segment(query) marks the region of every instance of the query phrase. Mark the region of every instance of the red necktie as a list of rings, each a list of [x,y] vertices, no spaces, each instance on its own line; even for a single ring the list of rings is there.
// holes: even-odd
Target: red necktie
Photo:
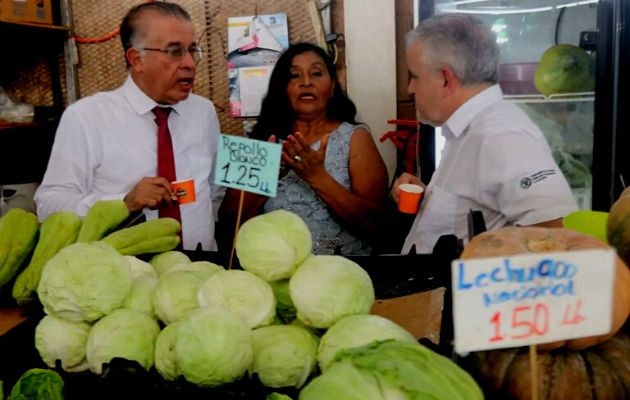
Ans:
[[[155,121],[158,127],[158,132],[157,139],[158,143],[157,147],[158,163],[157,172],[158,176],[166,178],[170,182],[176,181],[175,159],[174,161],[173,147],[170,132],[168,125],[168,117],[172,109],[169,107],[156,107],[152,110],[156,117]],[[158,208],[159,217],[170,217],[176,219],[181,223],[181,217],[179,203],[173,202],[170,206]],[[180,231],[180,239],[182,238]]]

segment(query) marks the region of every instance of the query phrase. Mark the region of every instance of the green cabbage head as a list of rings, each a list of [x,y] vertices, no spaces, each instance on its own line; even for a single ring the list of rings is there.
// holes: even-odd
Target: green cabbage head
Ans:
[[[251,364],[253,357],[252,332],[237,315],[223,308],[206,307],[196,311],[181,321],[181,325],[176,330],[176,334],[174,350],[175,356],[175,369],[189,382],[202,387],[214,387],[236,381],[243,376]]]
[[[157,371],[165,380],[174,381],[178,378],[180,374],[175,363],[175,344],[179,327],[184,321],[180,320],[165,327],[160,333],[156,341],[155,350],[155,367]]]
[[[272,281],[290,278],[297,266],[305,260],[311,253],[312,243],[311,235],[307,226],[300,217],[290,212],[282,210],[277,210],[253,218],[244,223],[239,230],[237,237],[235,249],[241,265],[244,269],[257,275],[267,281]]]
[[[144,313],[130,309],[118,309],[96,322],[89,333],[86,350],[87,358],[90,370],[97,374],[102,374],[102,365],[108,363],[115,357],[138,362],[144,369],[149,370],[154,364],[155,342],[160,332],[160,328],[155,320]]]
[[[389,339],[396,339],[412,343],[417,343],[416,338],[406,330],[390,320],[380,316],[374,315],[351,315],[343,318],[330,327],[322,337],[319,345],[317,358],[319,363],[320,369],[325,372],[332,362],[335,356],[339,351],[362,346],[370,343],[374,341],[379,341]]]
[[[171,268],[175,267],[180,264],[186,264],[190,262],[189,257],[185,254],[181,252],[177,251],[167,251],[156,255],[149,261],[151,265],[155,268],[156,273],[160,276]]]
[[[132,277],[134,279],[140,276],[148,276],[152,277],[157,278],[157,274],[153,266],[146,262],[141,260],[134,256],[127,255],[123,257],[125,257],[129,263],[131,271]]]
[[[263,385],[274,388],[287,387],[293,387],[300,388],[304,383],[315,367],[318,341],[314,335],[305,329],[296,326],[284,325],[274,325],[253,330],[254,359],[250,370],[250,374],[257,374]]]
[[[161,276],[154,292],[153,298],[153,302],[155,313],[162,322],[168,325],[182,318],[192,311],[200,307],[197,298],[198,291],[202,283],[210,276],[206,273],[187,271],[171,271]]]
[[[155,317],[155,312],[153,302],[154,293],[157,286],[158,280],[157,276],[142,275],[135,278],[134,277],[131,291],[123,303],[123,308],[133,309],[144,313],[152,317]]]
[[[25,372],[19,379],[13,387],[7,399],[8,400],[63,400],[63,392],[64,382],[60,375],[53,370],[34,368]]]
[[[91,325],[85,322],[68,321],[50,315],[44,317],[39,323],[35,330],[35,346],[45,364],[52,368],[55,368],[57,359],[61,361],[61,365],[64,370],[71,372],[80,372],[88,369],[88,364],[86,358],[86,344]]]
[[[241,317],[247,326],[252,328],[270,325],[275,316],[276,301],[272,289],[268,283],[254,274],[240,270],[230,270],[216,273],[207,279],[200,287],[198,293],[198,302],[201,307],[210,306],[226,308]]]
[[[443,400],[482,400],[483,396],[481,390],[471,376],[450,360],[420,345],[396,340],[387,340],[340,352],[326,372],[311,381],[300,393],[299,400],[317,400],[326,399],[345,400],[349,399],[364,400],[411,400],[420,399]]]
[[[369,313],[375,298],[374,289],[370,278],[366,271],[357,264],[341,256],[320,255],[311,257],[301,264],[291,279],[289,285],[290,295],[297,310],[297,318],[307,326],[318,328],[328,328],[340,319],[349,315]]]
[[[37,292],[46,313],[66,320],[91,322],[99,319],[120,307],[131,290],[132,284],[132,275],[130,269],[129,262],[112,247],[104,242],[75,243],[61,250],[47,262],[43,271]]]

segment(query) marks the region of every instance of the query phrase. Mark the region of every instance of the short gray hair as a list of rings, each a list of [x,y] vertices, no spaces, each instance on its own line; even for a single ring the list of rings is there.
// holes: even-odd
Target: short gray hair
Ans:
[[[463,85],[486,83],[497,84],[499,77],[499,51],[494,33],[489,30],[479,19],[468,15],[456,14],[441,14],[421,22],[415,29],[406,34],[406,44],[407,48],[417,42],[422,42],[424,45],[422,62],[431,67],[439,68],[443,66],[449,66]]]

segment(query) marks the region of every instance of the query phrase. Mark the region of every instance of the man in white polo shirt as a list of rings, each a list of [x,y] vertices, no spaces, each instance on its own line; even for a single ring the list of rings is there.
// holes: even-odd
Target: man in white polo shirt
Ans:
[[[503,99],[498,82],[498,64],[499,54],[494,35],[476,18],[464,15],[449,14],[437,16],[423,22],[407,35],[407,64],[411,75],[409,92],[414,94],[420,122],[434,126],[441,126],[445,144],[440,163],[426,189],[421,208],[403,245],[402,253],[408,253],[414,244],[418,253],[430,253],[440,235],[453,234],[462,239],[468,239],[467,215],[470,209],[482,211],[487,229],[492,230],[508,225],[527,226],[561,226],[561,217],[577,209],[567,181],[553,159],[545,137],[532,121],[515,105]],[[421,183],[418,178],[409,174],[404,174],[395,181],[392,197],[397,201],[398,187],[401,183]]]

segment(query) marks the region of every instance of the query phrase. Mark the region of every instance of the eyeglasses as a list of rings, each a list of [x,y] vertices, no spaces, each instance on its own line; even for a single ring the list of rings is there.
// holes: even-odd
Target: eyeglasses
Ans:
[[[190,54],[193,60],[196,64],[200,62],[202,58],[204,52],[202,48],[198,46],[192,46],[186,49],[186,48],[179,46],[171,46],[164,49],[154,48],[147,48],[145,47],[141,50],[150,51],[158,51],[164,53],[174,61],[181,61],[184,57],[187,52]]]

